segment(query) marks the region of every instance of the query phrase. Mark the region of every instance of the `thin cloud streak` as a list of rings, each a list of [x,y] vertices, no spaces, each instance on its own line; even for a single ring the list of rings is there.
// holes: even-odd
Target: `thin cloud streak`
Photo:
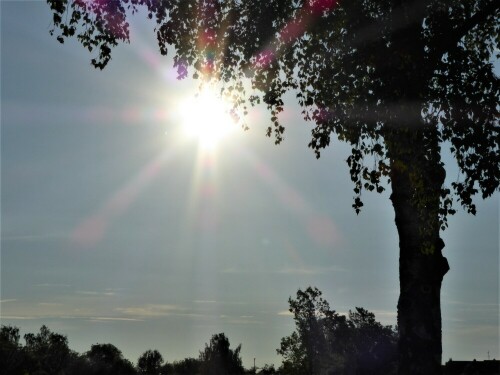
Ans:
[[[86,291],[78,290],[80,291],[76,291],[76,294],[92,296],[105,296],[107,297],[116,295],[116,293],[114,292],[108,291],[104,292],[92,291]]]
[[[6,234],[8,235],[2,235],[1,241],[21,241],[30,242],[47,240],[58,239],[65,239],[69,238],[69,234],[28,234],[10,235]]]
[[[135,306],[131,307],[126,307],[116,308],[115,311],[119,312],[124,315],[139,317],[159,317],[172,315],[181,311],[185,311],[186,309],[180,306],[176,305],[163,305],[149,304],[142,307]]]
[[[347,270],[343,268],[335,266],[331,266],[329,267],[300,267],[296,268],[292,267],[287,267],[274,270],[260,270],[231,267],[226,268],[220,271],[220,273],[227,274],[253,274],[257,273],[266,274],[289,275],[319,275],[328,273],[333,272],[346,272]]]
[[[113,317],[92,317],[88,319],[88,321],[95,322],[101,322],[120,321],[145,321],[142,319],[133,318]]]

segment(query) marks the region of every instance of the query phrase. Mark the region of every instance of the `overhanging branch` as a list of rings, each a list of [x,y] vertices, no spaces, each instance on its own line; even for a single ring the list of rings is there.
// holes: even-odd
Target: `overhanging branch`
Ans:
[[[430,63],[429,66],[435,66],[445,53],[449,53],[456,49],[461,39],[475,27],[486,21],[489,17],[494,16],[496,12],[500,9],[500,1],[494,0],[478,11],[471,17],[467,19],[460,25],[456,27],[446,34],[446,38],[443,37],[441,43],[438,44],[433,53],[432,52],[429,59]]]

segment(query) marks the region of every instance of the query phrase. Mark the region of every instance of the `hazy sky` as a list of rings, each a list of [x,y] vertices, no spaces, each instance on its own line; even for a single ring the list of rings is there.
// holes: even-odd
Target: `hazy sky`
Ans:
[[[179,103],[194,95],[196,86],[191,80],[176,81],[171,59],[159,56],[152,27],[140,17],[134,18],[131,44],[117,48],[107,69],[96,72],[90,65],[91,55],[73,40],[61,45],[49,33],[51,18],[46,3],[39,1],[1,1],[1,323],[19,326],[23,333],[38,331],[41,325],[68,336],[70,347],[82,353],[98,342],[115,344],[133,363],[144,350],[157,348],[168,362],[196,356],[213,334],[225,331],[233,347],[241,343],[244,366],[280,363],[275,349],[294,328],[292,318],[286,314],[288,297],[312,284],[323,291],[332,308],[343,313],[359,305],[373,312],[382,323],[395,324],[398,289],[398,243],[389,194],[364,194],[365,208],[358,217],[351,208],[353,192],[346,163],[349,148],[335,142],[318,161],[307,147],[310,124],[302,122],[298,108],[291,104],[282,117],[287,127],[285,143],[278,147],[263,135],[268,124],[265,113],[257,111],[248,118],[250,132],[236,131],[219,143],[212,154],[200,151],[197,143],[183,135],[179,123]],[[499,358],[499,195],[479,204],[476,218],[461,212],[450,220],[450,228],[443,234],[451,269],[443,284],[443,359],[474,359]],[[454,180],[458,172],[447,157],[449,179]]]

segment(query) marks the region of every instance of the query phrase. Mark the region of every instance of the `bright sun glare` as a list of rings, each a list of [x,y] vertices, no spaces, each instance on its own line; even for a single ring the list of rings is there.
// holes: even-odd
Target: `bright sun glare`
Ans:
[[[182,102],[179,107],[182,128],[188,136],[196,138],[200,146],[204,149],[213,150],[222,139],[228,136],[235,127],[236,123],[231,111],[232,105],[219,96],[215,90],[209,88],[205,88],[197,95]]]

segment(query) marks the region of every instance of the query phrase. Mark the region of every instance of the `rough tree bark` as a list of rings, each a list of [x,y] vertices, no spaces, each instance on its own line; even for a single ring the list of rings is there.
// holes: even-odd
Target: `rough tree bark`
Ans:
[[[444,243],[440,237],[439,206],[440,188],[444,182],[445,172],[438,155],[435,160],[424,154],[423,145],[429,142],[429,133],[433,130],[422,127],[410,129],[405,128],[395,131],[394,143],[394,148],[391,153],[391,182],[392,190],[391,199],[395,213],[395,220],[399,237],[400,256],[399,263],[400,285],[400,295],[398,303],[399,352],[399,374],[424,375],[441,374],[442,348],[442,329],[440,296],[442,281],[449,268],[447,260],[442,254]]]
[[[399,354],[399,375],[428,375],[441,374],[442,346],[442,331],[440,294],[443,277],[449,269],[447,261],[442,254],[444,243],[440,237],[440,202],[445,173],[441,160],[436,124],[427,124],[422,117],[427,81],[424,43],[420,23],[414,21],[414,15],[425,11],[426,1],[416,3],[406,0],[396,0],[402,12],[392,18],[393,40],[392,50],[388,66],[394,75],[388,75],[387,87],[390,99],[398,110],[391,117],[393,121],[384,135],[390,161],[391,196],[399,238],[399,252],[400,294],[398,304]]]

